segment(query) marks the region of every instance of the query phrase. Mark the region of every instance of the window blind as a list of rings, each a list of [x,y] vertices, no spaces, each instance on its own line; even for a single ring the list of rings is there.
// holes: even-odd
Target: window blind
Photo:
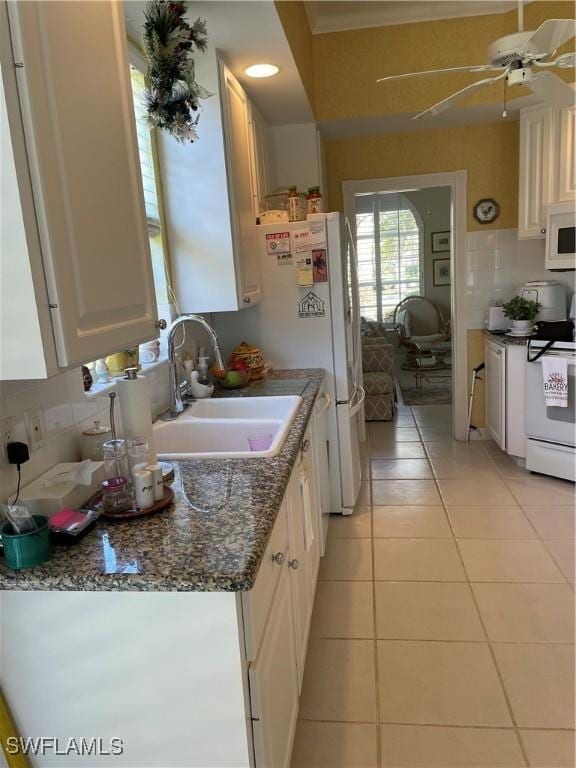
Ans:
[[[145,91],[145,81],[144,74],[131,65],[131,78],[137,133],[137,137],[146,211],[149,233],[152,235],[160,233],[160,220],[156,181],[150,129],[147,119]]]
[[[361,195],[356,198],[356,223],[359,285],[361,313],[366,318],[385,322],[391,320],[397,304],[407,296],[420,294],[422,282],[422,228],[407,200],[400,194]]]

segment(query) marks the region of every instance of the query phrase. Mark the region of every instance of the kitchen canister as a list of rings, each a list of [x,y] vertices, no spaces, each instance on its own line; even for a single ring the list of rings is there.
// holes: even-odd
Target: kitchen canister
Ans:
[[[149,364],[158,361],[160,354],[160,341],[156,339],[152,341],[141,344],[139,348],[139,362],[145,364]]]
[[[154,446],[149,382],[145,376],[139,375],[137,368],[127,368],[125,377],[116,380],[116,384],[124,433],[127,438],[142,437],[148,442],[149,450],[148,463],[153,463],[157,460]]]
[[[155,502],[163,500],[164,496],[163,469],[161,464],[158,463],[147,466],[146,469],[151,473],[154,490],[154,500]]]
[[[82,431],[80,440],[81,456],[82,460],[102,461],[103,457],[103,444],[113,438],[110,427],[102,425],[99,420],[95,420],[93,426]]]
[[[6,566],[14,570],[19,570],[39,565],[49,559],[50,551],[49,518],[34,514],[34,520],[37,525],[36,529],[22,533],[17,533],[11,522],[5,522],[0,529],[0,533]]]
[[[133,476],[134,482],[134,495],[137,508],[142,509],[146,509],[154,505],[154,486],[152,472],[145,470],[139,470],[134,472]]]

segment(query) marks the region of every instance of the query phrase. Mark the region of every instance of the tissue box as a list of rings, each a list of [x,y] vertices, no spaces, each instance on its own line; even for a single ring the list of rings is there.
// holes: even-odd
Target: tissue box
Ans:
[[[56,476],[79,468],[82,463],[78,462],[57,464],[46,473],[21,489],[19,502],[33,514],[50,516],[58,512],[63,508],[78,509],[100,489],[100,483],[104,478],[104,462],[90,462],[90,485],[85,485],[72,481],[54,482]]]

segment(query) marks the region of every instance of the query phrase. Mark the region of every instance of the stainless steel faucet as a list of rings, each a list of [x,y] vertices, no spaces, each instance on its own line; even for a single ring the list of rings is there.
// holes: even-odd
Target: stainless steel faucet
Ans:
[[[182,314],[170,326],[167,339],[170,377],[170,403],[169,418],[176,418],[184,409],[184,405],[182,401],[182,395],[181,384],[179,380],[178,367],[174,340],[178,329],[188,323],[194,323],[200,325],[207,333],[212,343],[212,349],[215,363],[220,369],[225,367],[216,333],[207,321],[201,315],[193,314]]]

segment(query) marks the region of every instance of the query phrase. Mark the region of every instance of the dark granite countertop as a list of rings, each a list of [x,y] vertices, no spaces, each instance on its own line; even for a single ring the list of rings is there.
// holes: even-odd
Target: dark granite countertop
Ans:
[[[41,566],[14,572],[0,564],[0,588],[6,590],[113,591],[244,591],[252,587],[281,503],[324,373],[322,369],[274,371],[267,380],[237,392],[237,396],[252,396],[272,394],[301,394],[303,399],[280,454],[272,458],[244,459],[200,459],[175,462],[174,501],[170,508],[161,513],[127,522],[101,522],[78,543],[68,547],[55,546],[50,560]]]
[[[497,343],[507,346],[514,346],[512,345],[521,346],[526,346],[528,341],[528,337],[519,337],[515,338],[507,335],[503,333],[497,333],[486,330],[484,330],[484,334]]]

